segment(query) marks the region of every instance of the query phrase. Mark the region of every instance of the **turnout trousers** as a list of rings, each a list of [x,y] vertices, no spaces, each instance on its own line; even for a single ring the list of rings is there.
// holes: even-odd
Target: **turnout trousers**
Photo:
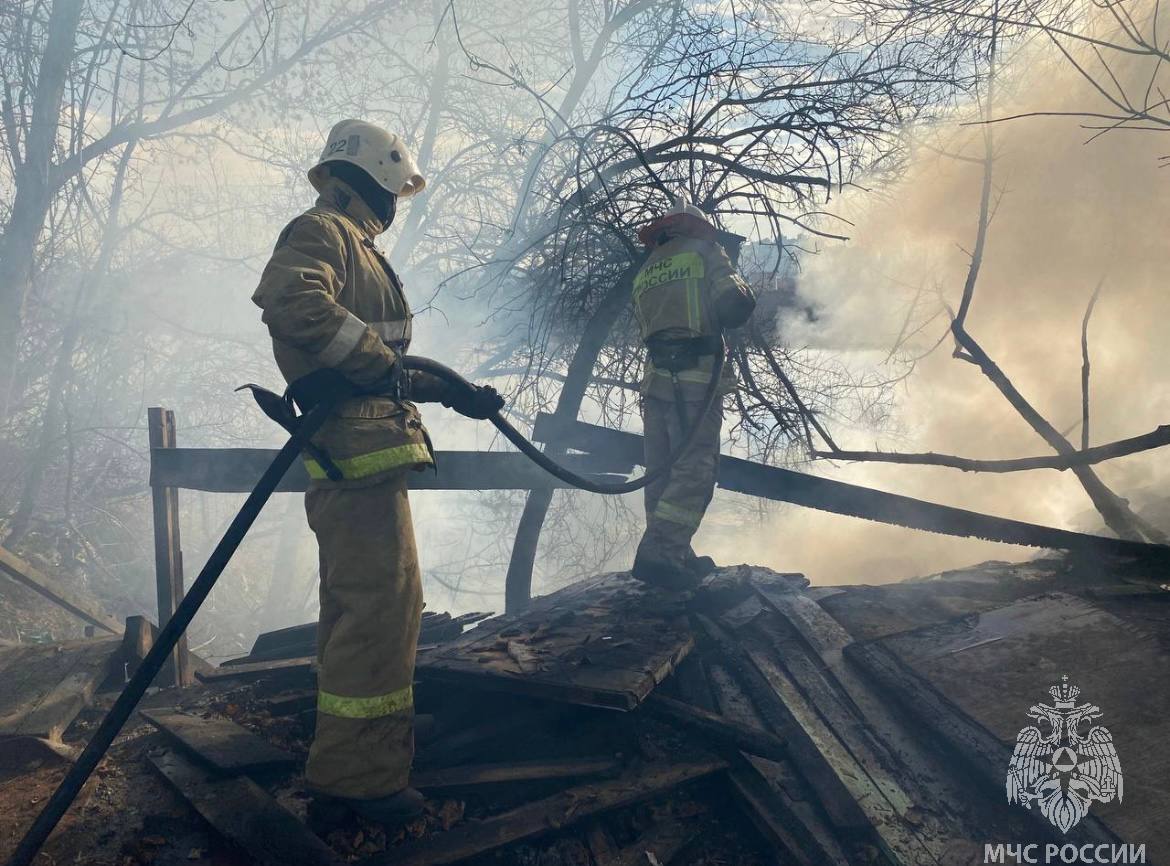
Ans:
[[[310,788],[336,797],[374,799],[395,793],[408,786],[413,753],[413,674],[422,607],[422,588],[407,493],[405,468],[365,487],[311,487],[306,495],[306,512],[320,549],[320,611],[318,637],[318,709],[315,734],[305,771]]]
[[[646,529],[638,549],[638,556],[684,570],[695,555],[690,544],[712,498],[717,475],[722,417],[722,402],[718,400],[704,416],[699,417],[704,405],[700,402],[686,401],[681,404],[649,396],[642,396],[642,409],[646,471],[655,472],[683,442],[691,425],[699,425],[696,437],[687,453],[681,456],[668,473],[645,487]],[[683,430],[678,405],[684,408],[689,429]]]

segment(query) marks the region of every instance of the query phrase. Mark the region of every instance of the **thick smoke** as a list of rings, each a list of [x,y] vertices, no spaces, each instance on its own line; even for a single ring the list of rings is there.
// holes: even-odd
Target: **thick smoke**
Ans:
[[[1165,137],[1133,130],[1112,131],[1088,141],[1095,133],[1069,117],[1036,117],[994,124],[995,200],[990,236],[968,327],[1032,403],[1076,444],[1080,442],[1081,321],[1096,284],[1102,291],[1090,323],[1092,444],[1148,432],[1170,416],[1170,392],[1164,387],[1170,302],[1166,286],[1170,200],[1158,158],[1166,153]],[[841,352],[863,365],[884,358],[897,341],[909,314],[910,332],[939,315],[902,347],[905,354],[922,354],[943,335],[950,320],[941,304],[958,305],[976,229],[982,165],[940,155],[939,151],[982,156],[982,127],[957,125],[918,149],[904,182],[879,196],[861,192],[848,198],[843,209],[856,222],[851,241],[806,259],[800,291],[821,310],[816,322],[790,322],[789,342]],[[789,507],[763,527],[729,535],[713,521],[699,540],[729,561],[752,560],[807,573],[816,583],[885,581],[990,559],[1023,559],[1035,553],[1025,548],[959,540]],[[951,357],[952,343],[946,340],[920,362],[901,390],[897,431],[839,430],[839,444],[847,448],[943,452],[985,458],[1052,453],[974,366]],[[820,468],[828,476],[953,505],[1045,524],[1100,531],[1101,523],[1073,475],[1049,470],[1005,475],[970,474],[948,469],[870,464]],[[1030,111],[1097,111],[1100,101],[1068,67],[1038,62],[1034,56],[1014,64],[1011,95],[994,108],[998,118]],[[1104,481],[1140,509],[1156,497],[1165,479],[1164,454],[1152,452],[1104,464],[1098,470]]]

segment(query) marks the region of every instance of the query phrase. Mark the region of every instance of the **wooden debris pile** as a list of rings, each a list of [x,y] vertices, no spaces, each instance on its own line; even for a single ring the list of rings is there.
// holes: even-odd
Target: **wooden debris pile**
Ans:
[[[59,642],[9,644],[0,646],[0,770],[13,772],[61,759],[71,760],[78,750],[63,741],[63,735],[99,691],[118,690],[151,648],[156,627],[143,617],[129,617],[123,632],[116,635]],[[199,670],[210,671],[210,666],[193,656]]]
[[[958,831],[943,831],[936,791],[905,790],[893,751],[868,732],[855,702],[870,697],[841,686],[841,636],[828,628],[802,577],[744,567],[721,571],[692,597],[651,591],[625,574],[605,575],[539,599],[523,615],[492,618],[447,642],[420,642],[417,670],[418,743],[413,783],[428,796],[428,814],[392,836],[358,823],[301,846],[303,861],[270,847],[271,826],[246,839],[235,821],[236,805],[220,815],[218,804],[245,802],[255,814],[304,816],[306,793],[296,771],[280,773],[278,758],[238,742],[248,732],[303,759],[314,721],[312,660],[302,657],[307,626],[261,637],[248,659],[201,678],[222,691],[194,714],[149,714],[173,748],[153,765],[200,814],[258,862],[330,862],[329,857],[370,864],[518,863],[581,864],[832,863],[939,863],[942,852],[959,841]],[[294,832],[281,824],[286,839],[312,834],[301,824]]]
[[[334,858],[372,864],[511,863],[569,864],[770,863],[770,850],[741,811],[728,805],[727,753],[739,742],[777,756],[784,750],[781,740],[655,693],[696,647],[685,598],[651,593],[624,575],[607,575],[539,600],[521,617],[495,617],[453,638],[439,630],[484,620],[486,613],[453,618],[439,613],[425,619],[417,663],[415,785],[429,797],[427,815],[388,838],[381,828],[356,822],[323,840]],[[299,762],[307,751],[315,718],[314,661],[304,656],[311,625],[260,636],[248,658],[199,677],[213,690],[178,710],[144,712],[170,746],[164,755],[150,758],[153,767],[211,824],[259,863],[331,863],[304,825],[278,829],[301,853],[295,861],[285,845],[273,850],[267,838],[277,831],[273,809],[303,819],[307,795],[298,772],[281,772],[273,748]],[[247,839],[235,817],[246,800],[250,812],[264,817]]]
[[[1026,658],[1030,639],[1060,653],[1077,647],[1072,625],[1115,654],[1097,664],[1102,691],[1109,672],[1166,657],[1164,636],[1122,645],[1123,623],[1085,601],[1053,593],[1017,602],[982,583],[969,594],[975,613],[952,616],[964,604],[954,587],[944,587],[947,604],[906,603],[898,626],[884,633],[864,614],[876,604],[900,604],[896,595],[872,599],[871,589],[811,589],[802,577],[742,566],[716,571],[698,592],[684,597],[650,590],[624,574],[604,575],[539,599],[521,616],[429,614],[419,648],[416,683],[416,756],[412,781],[428,797],[426,814],[394,832],[356,821],[321,838],[307,827],[303,764],[315,722],[315,681],[309,625],[261,636],[248,659],[202,674],[199,688],[157,693],[140,716],[158,732],[144,739],[138,762],[196,813],[211,841],[194,843],[163,816],[144,815],[143,827],[170,826],[151,846],[125,845],[118,866],[222,863],[513,866],[704,866],[773,863],[907,866],[979,863],[985,840],[1058,840],[1035,813],[1003,803],[1000,758],[1027,706],[1027,672],[1013,658]],[[1091,816],[1060,841],[1116,840],[1116,826],[1137,832],[1165,799],[1150,786],[1150,805],[1109,826]],[[999,717],[991,689],[1002,680],[1020,695],[1019,713]],[[1157,728],[1136,726],[1156,756]],[[846,629],[855,623],[868,640],[859,641]]]

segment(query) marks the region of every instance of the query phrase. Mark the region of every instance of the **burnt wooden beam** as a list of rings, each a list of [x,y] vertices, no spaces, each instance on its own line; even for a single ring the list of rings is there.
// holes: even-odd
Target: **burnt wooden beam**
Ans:
[[[741,755],[738,760],[732,760],[728,775],[728,784],[739,804],[762,837],[775,849],[782,851],[790,858],[801,866],[812,866],[842,861],[833,861],[821,850],[816,839],[807,834],[806,829],[797,817],[784,808],[786,804],[770,789],[764,777]]]
[[[204,718],[183,713],[153,710],[139,712],[143,717],[171,740],[191,753],[198,759],[222,773],[232,774],[291,766],[298,761],[294,755],[269,743],[251,731],[232,721],[220,718]]]
[[[159,629],[164,628],[177,608],[185,593],[179,522],[178,485],[152,485],[152,506],[158,618]],[[153,407],[148,409],[148,431],[153,463],[153,454],[160,451],[171,451],[177,447],[177,436],[174,412],[163,408]],[[173,685],[183,687],[191,684],[193,679],[186,634],[179,638],[171,657],[169,668],[165,668],[163,676]]]
[[[765,582],[753,581],[758,596],[772,609],[753,624],[752,629],[774,647],[774,653],[800,691],[860,765],[919,838],[942,859],[971,832],[956,825],[954,817],[969,809],[970,787],[966,775],[954,786],[943,783],[935,751],[918,733],[892,714],[896,711],[886,690],[876,688],[859,667],[845,662],[844,653],[853,642],[852,636],[807,593],[787,591]]]
[[[224,661],[222,667],[232,667],[291,658],[300,658],[316,654],[318,622],[311,622],[261,634],[256,639],[248,655]],[[436,644],[461,636],[466,626],[490,617],[491,613],[473,612],[454,617],[450,614],[423,611],[418,640],[418,646]]]
[[[296,689],[288,691],[281,692],[263,701],[262,706],[274,717],[289,716],[316,709],[318,698],[317,689]],[[417,714],[415,718],[416,728],[416,739],[418,735],[418,723],[419,717]]]
[[[121,659],[125,666],[124,676],[127,678],[133,675],[152,647],[157,633],[155,627],[145,617],[136,615],[126,618],[126,626],[121,649]]]
[[[719,714],[655,693],[648,698],[645,704],[648,710],[698,732],[715,742],[736,748],[751,754],[776,760],[784,760],[787,756],[787,747],[783,739],[765,730],[738,723]]]
[[[344,862],[321,840],[252,780],[241,776],[222,778],[172,751],[165,754],[150,757],[151,764],[179,794],[223,838],[245,852],[258,866],[343,866]]]
[[[0,571],[18,583],[33,591],[86,622],[114,635],[122,634],[122,624],[103,610],[96,604],[78,595],[6,548],[0,547]]]
[[[0,737],[37,737],[56,741],[90,701],[98,686],[109,674],[121,645],[120,638],[104,637],[96,640],[73,641],[54,644],[20,644],[0,649]]]
[[[249,492],[278,452],[266,449],[230,448],[223,449],[151,447],[151,485],[154,489],[177,488],[216,492]],[[570,486],[544,471],[518,451],[438,451],[436,455],[436,468],[411,473],[408,484],[412,490],[497,490],[564,489]],[[586,456],[576,455],[564,458],[563,463],[576,472],[586,474],[600,481],[624,481],[624,474],[633,466]],[[277,492],[302,492],[307,489],[308,477],[302,462],[296,462],[277,487]]]
[[[266,678],[311,679],[314,675],[315,657],[301,657],[303,658],[284,659],[255,663],[220,667],[208,672],[197,672],[198,680],[208,684],[229,681],[248,682]]]
[[[878,747],[862,728],[861,722],[849,713],[835,693],[822,681],[815,680],[816,672],[805,668],[794,674],[800,660],[786,657],[782,665],[775,654],[759,646],[748,649],[748,656],[765,677],[806,741],[803,771],[808,778],[808,767],[816,765],[821,780],[831,779],[856,805],[872,833],[873,840],[889,862],[903,866],[934,866],[944,862],[949,841],[929,825],[916,826],[909,814],[929,804],[914,802],[881,765]]]
[[[535,761],[526,761],[458,766],[440,769],[424,770],[411,776],[411,786],[424,790],[440,789],[494,783],[568,778],[610,774],[621,770],[621,761],[611,757],[596,757]]]
[[[773,847],[801,866],[845,866],[849,862],[838,842],[839,833],[831,827],[817,804],[820,799],[804,784],[791,760],[775,762],[761,758],[736,754],[729,759],[728,784],[731,793],[765,840]],[[755,705],[728,670],[718,666],[710,666],[708,680],[721,713],[744,724],[758,727],[764,722]]]
[[[773,761],[747,754],[729,745],[722,753],[729,763],[727,782],[731,793],[761,836],[772,848],[800,866],[844,866],[845,861],[817,816],[813,815],[808,799],[794,800],[791,793],[795,772],[786,753]],[[691,656],[687,672],[680,668],[678,682],[680,693],[691,704],[718,711],[718,717],[754,732],[763,730],[764,722],[747,695],[734,686],[727,671],[710,667],[699,656]]]
[[[868,821],[842,781],[823,761],[809,732],[801,728],[793,719],[787,707],[740,641],[732,639],[720,626],[704,615],[695,615],[714,651],[714,660],[723,664],[746,694],[767,725],[784,737],[788,748],[787,756],[816,792],[829,819],[836,827],[854,830],[870,830]]]
[[[719,759],[691,763],[671,763],[632,768],[617,779],[578,786],[474,823],[467,823],[432,837],[403,845],[359,862],[363,866],[440,866],[456,862],[528,837],[555,830],[600,813],[632,804],[672,790],[679,786],[725,769],[727,764]]]
[[[1123,556],[1155,557],[1162,562],[1170,553],[1170,547],[1130,541],[1049,527],[962,509],[723,455],[719,456],[718,487],[753,496],[914,529],[1020,545]],[[555,441],[601,459],[644,465],[642,436],[630,433],[564,419],[542,412],[537,418],[532,437],[535,442]]]

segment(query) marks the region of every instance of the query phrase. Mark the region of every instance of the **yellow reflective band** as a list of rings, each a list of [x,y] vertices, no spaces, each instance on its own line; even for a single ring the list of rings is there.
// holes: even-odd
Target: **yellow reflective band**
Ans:
[[[654,516],[660,519],[697,529],[702,521],[703,513],[680,507],[672,503],[660,500],[654,508]]]
[[[334,460],[335,464],[342,473],[346,480],[354,480],[367,477],[399,467],[432,462],[429,452],[424,444],[409,443],[404,445],[383,449],[354,457]],[[316,461],[306,456],[305,465],[311,479],[318,480],[327,478],[324,468]]]
[[[687,281],[688,322],[691,329],[696,332],[701,332],[702,328],[700,300],[699,293],[699,281],[692,279]]]
[[[404,688],[390,693],[369,697],[345,697],[322,691],[318,693],[318,711],[335,717],[365,719],[379,718],[401,712],[413,707],[413,697],[412,686],[408,685]]]

